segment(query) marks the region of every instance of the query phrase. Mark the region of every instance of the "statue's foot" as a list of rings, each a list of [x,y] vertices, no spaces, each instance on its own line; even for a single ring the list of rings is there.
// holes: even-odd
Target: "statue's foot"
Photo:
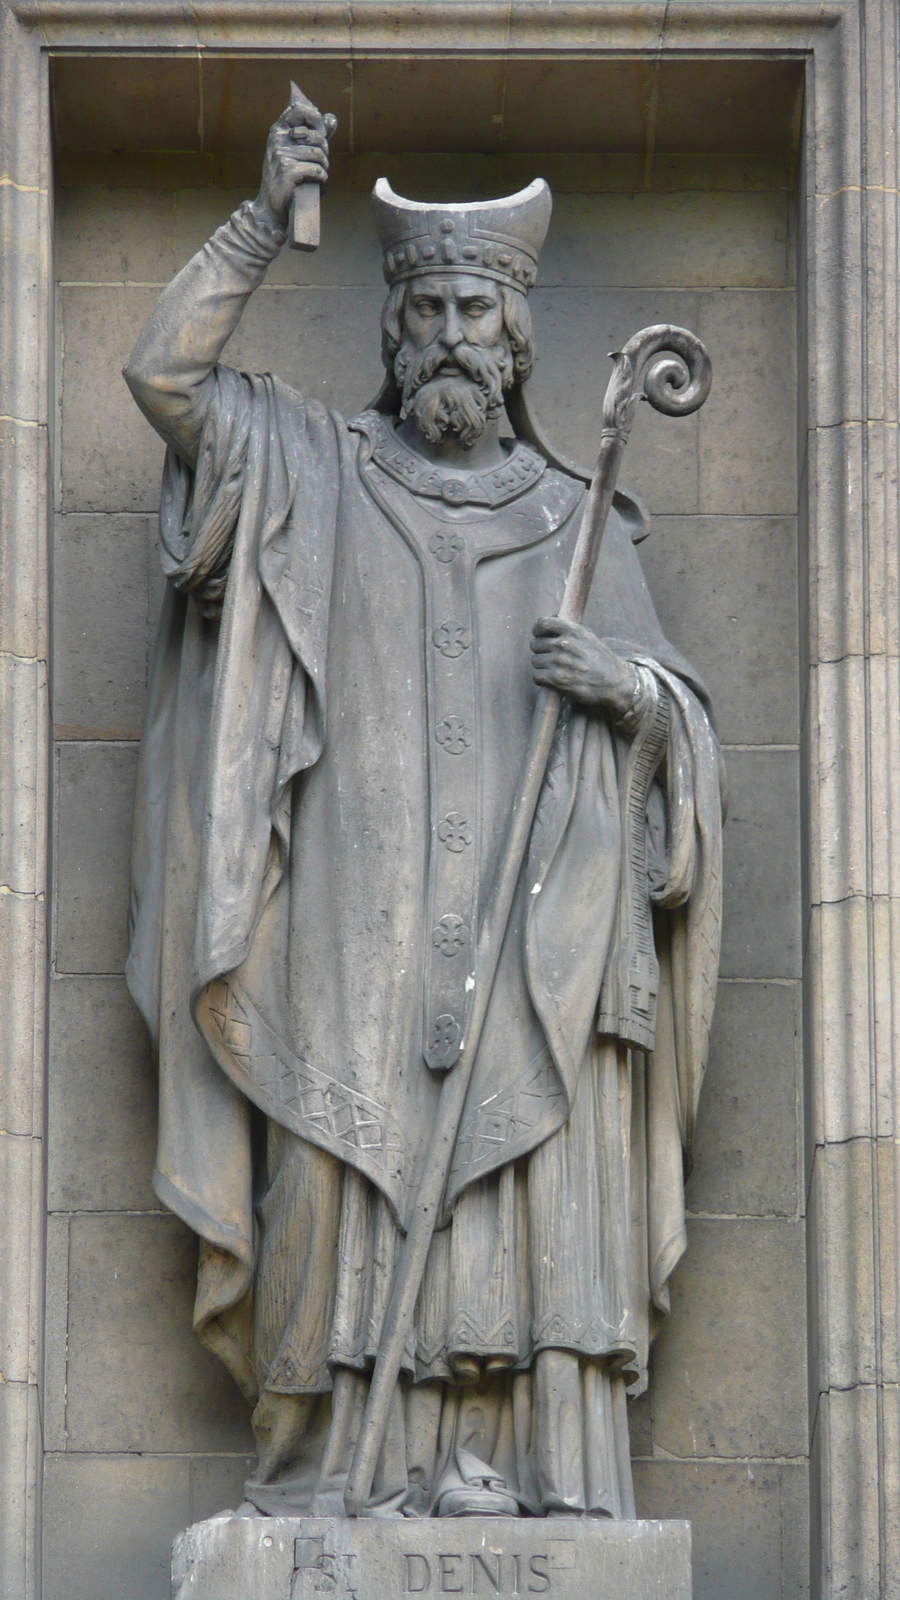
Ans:
[[[509,1516],[518,1517],[521,1513],[521,1508],[515,1497],[502,1489],[473,1484],[446,1490],[439,1498],[433,1514],[440,1517],[483,1516]]]

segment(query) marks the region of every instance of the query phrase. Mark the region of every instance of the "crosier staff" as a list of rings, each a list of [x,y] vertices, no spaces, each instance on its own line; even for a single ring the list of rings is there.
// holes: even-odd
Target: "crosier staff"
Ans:
[[[561,693],[545,688],[539,690],[528,747],[517,784],[503,856],[478,937],[472,1010],[461,1055],[444,1080],[424,1168],[395,1277],[367,1402],[344,1495],[346,1514],[359,1517],[367,1504],[434,1231],[436,1226],[514,896],[529,841],[562,702]],[[708,354],[699,339],[684,328],[663,324],[642,329],[613,357],[614,369],[605,394],[598,465],[592,480],[559,613],[563,620],[579,623],[583,618],[606,526],[620,466],[639,401],[646,398],[656,410],[671,416],[687,416],[702,407],[710,390],[712,374]]]

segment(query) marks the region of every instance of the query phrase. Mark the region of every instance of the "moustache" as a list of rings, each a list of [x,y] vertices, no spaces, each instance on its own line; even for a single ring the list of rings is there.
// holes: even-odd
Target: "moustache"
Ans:
[[[404,342],[397,354],[394,365],[395,375],[401,387],[404,415],[419,389],[442,374],[449,379],[462,377],[471,380],[482,391],[488,415],[496,415],[502,408],[504,394],[511,384],[513,373],[513,360],[509,348],[501,344],[487,349],[462,342],[451,351],[436,344],[419,351]]]

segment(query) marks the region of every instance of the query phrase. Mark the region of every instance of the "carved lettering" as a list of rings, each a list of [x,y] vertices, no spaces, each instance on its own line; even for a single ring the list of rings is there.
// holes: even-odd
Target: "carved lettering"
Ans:
[[[317,1592],[324,1593],[333,1593],[337,1587],[336,1578],[336,1559],[334,1555],[322,1553],[316,1560],[315,1565],[317,1576],[315,1587]]]
[[[546,1569],[549,1563],[549,1556],[534,1554],[529,1561],[529,1572],[535,1581],[529,1581],[528,1588],[529,1593],[537,1594],[549,1592],[551,1586],[549,1573]]]
[[[470,1555],[471,1573],[471,1593],[474,1595],[478,1593],[478,1577],[479,1569],[483,1572],[496,1594],[501,1593],[501,1559],[498,1553],[495,1557],[495,1571],[491,1569],[485,1556],[480,1552],[475,1552]]]
[[[429,1562],[423,1554],[415,1552],[404,1553],[405,1573],[405,1580],[404,1589],[407,1594],[420,1594],[427,1591],[431,1583],[431,1571]]]
[[[450,1553],[438,1555],[439,1579],[439,1590],[443,1593],[463,1593],[462,1575],[452,1564],[463,1562],[463,1554]]]

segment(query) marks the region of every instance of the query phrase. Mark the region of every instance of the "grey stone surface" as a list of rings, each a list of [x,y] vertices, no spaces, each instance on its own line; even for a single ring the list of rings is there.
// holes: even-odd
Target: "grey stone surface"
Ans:
[[[74,1452],[251,1452],[248,1406],[222,1366],[196,1342],[191,1329],[191,1314],[196,1288],[196,1239],[172,1216],[82,1215],[72,1218],[69,1273],[67,1416],[68,1448]]]
[[[337,409],[350,418],[369,404],[379,389],[383,374],[376,331],[384,298],[384,286],[263,289],[252,298],[235,334],[226,346],[223,356],[225,363],[255,371],[274,371],[303,393]]]
[[[0,1194],[7,1195],[19,1226],[0,1227],[0,1282],[5,1290],[0,1298],[0,1385],[37,1385],[43,1378],[42,1366],[43,1230],[43,1202],[44,1153],[40,1137],[0,1134]]]
[[[643,1395],[628,1403],[628,1418],[632,1458],[647,1456],[652,1453],[652,1425],[651,1396],[648,1389]]]
[[[782,1515],[782,1467],[766,1462],[726,1462],[655,1460],[635,1463],[635,1490],[639,1516],[689,1517],[692,1530],[693,1600],[801,1600],[804,1590],[791,1582],[790,1574],[803,1567],[807,1544],[806,1529],[794,1520],[786,1527]]]
[[[790,272],[786,195],[773,193],[723,195],[698,192],[661,196],[638,192],[625,195],[560,195],[555,197],[553,230],[541,260],[540,282],[543,286],[655,288],[665,290],[675,284],[687,288],[779,288],[788,285]],[[657,247],[661,232],[667,241],[664,252]]]
[[[686,1191],[688,1207],[694,1212],[766,1216],[795,1216],[798,1204],[798,1101],[800,1089],[799,985],[729,982],[719,985],[706,1075],[701,1097],[694,1148],[694,1166]]]
[[[0,591],[0,649],[23,656],[46,658],[48,643],[48,613],[49,605],[46,539],[42,535],[46,526],[48,478],[47,429],[7,417],[0,419],[0,563],[7,578]],[[19,582],[12,582],[12,574],[18,570]]]
[[[876,1143],[877,1192],[877,1245],[879,1269],[880,1363],[883,1380],[886,1384],[900,1385],[900,1318],[898,1314],[898,1280],[894,1267],[898,1252],[897,1206],[900,1195],[900,1153],[893,1139],[881,1138]]]
[[[531,282],[553,207],[543,180],[520,194],[438,212],[423,203],[409,244],[411,203],[380,180],[372,194],[375,227],[396,316],[377,339],[382,289],[262,285],[263,264],[316,189],[295,190],[296,128],[303,113],[312,124],[304,177],[333,130],[294,84],[290,107],[271,127],[258,199],[219,229],[161,296],[126,362],[126,382],[140,409],[190,464],[205,451],[215,426],[216,563],[232,562],[231,519],[238,484],[244,497],[217,660],[210,726],[218,731],[198,761],[174,753],[186,736],[203,751],[205,708],[191,681],[205,681],[215,635],[169,613],[167,651],[184,671],[174,715],[165,714],[156,677],[135,810],[134,904],[152,908],[164,894],[163,916],[138,915],[129,967],[143,990],[159,975],[161,1106],[191,1103],[185,1124],[161,1117],[159,1166],[168,1202],[207,1242],[249,1255],[255,1228],[244,1176],[252,1167],[262,1235],[254,1271],[254,1323],[248,1356],[212,1325],[221,1358],[248,1388],[240,1359],[269,1371],[269,1392],[254,1421],[263,1459],[248,1499],[270,1514],[306,1508],[288,1467],[303,1459],[301,1433],[266,1417],[284,1412],[283,1383],[369,1388],[350,1477],[341,1469],[348,1509],[365,1507],[418,1302],[415,1336],[434,1348],[440,1405],[459,1409],[451,1372],[489,1380],[476,1406],[488,1487],[480,1487],[458,1453],[456,1470],[436,1456],[423,1481],[412,1442],[394,1492],[415,1501],[431,1494],[444,1516],[515,1510],[517,1498],[628,1517],[631,1510],[623,1378],[605,1364],[599,1379],[611,1397],[603,1424],[604,1446],[583,1423],[584,1442],[560,1453],[558,1409],[589,1414],[588,1379],[576,1399],[571,1350],[588,1359],[617,1353],[613,1305],[632,1306],[640,1328],[647,1288],[630,1274],[627,1225],[637,1193],[611,1152],[607,1188],[594,1199],[595,1154],[611,1138],[609,1121],[582,1098],[574,1113],[592,1118],[579,1157],[560,1154],[552,1095],[544,1089],[526,1132],[519,1119],[492,1140],[500,1146],[484,1157],[462,1118],[471,1073],[470,1101],[493,1131],[496,1097],[518,1092],[523,1073],[533,1073],[535,1041],[510,985],[521,955],[498,967],[501,939],[479,944],[473,980],[462,950],[479,916],[499,932],[510,915],[526,844],[494,822],[497,854],[489,869],[484,845],[456,863],[488,817],[507,813],[528,740],[519,709],[535,682],[606,712],[640,748],[656,747],[629,763],[621,800],[604,794],[602,855],[634,890],[618,896],[611,877],[583,902],[593,849],[575,825],[553,847],[563,897],[538,903],[535,946],[542,962],[565,962],[547,983],[563,1030],[587,1022],[598,1001],[564,947],[602,906],[619,919],[606,956],[600,1031],[651,1049],[655,1008],[650,997],[658,967],[636,930],[649,916],[643,851],[623,820],[648,804],[638,787],[664,757],[662,721],[655,715],[663,674],[639,673],[588,630],[616,633],[614,610],[599,629],[588,604],[603,527],[593,511],[586,546],[546,545],[532,568],[539,590],[510,546],[506,517],[516,539],[571,524],[558,501],[564,492],[572,511],[582,494],[576,481],[564,487],[525,444],[534,435],[513,378],[528,376],[531,340],[511,319],[510,287]],[[303,949],[306,972],[281,999],[281,977],[262,1000],[252,974],[282,965],[287,929],[261,913],[251,866],[239,887],[233,862],[241,842],[269,837],[273,786],[269,753],[280,747],[284,775],[297,771],[288,735],[268,726],[278,692],[265,664],[287,641],[305,663],[297,631],[313,618],[331,572],[341,603],[331,607],[327,640],[330,730],[307,786],[288,868],[294,905],[318,904],[321,917],[301,934],[292,909],[290,948]],[[394,1271],[395,1289],[383,1321],[370,1309],[377,1249],[355,1266],[347,1219],[370,1201],[344,1176],[340,1235],[329,1238],[335,1204],[323,1181],[306,1200],[307,1169],[272,1147],[264,1167],[245,1121],[230,1113],[224,1127],[222,1084],[181,1031],[191,1029],[185,951],[205,976],[190,1000],[210,1052],[267,1118],[312,1142],[382,1189],[403,1217],[407,1243]],[[603,309],[623,321],[609,342],[625,342],[602,403],[621,428],[601,433],[601,482],[612,484],[641,392],[659,414],[692,417],[706,400],[712,375],[703,345],[684,328],[659,327],[660,308],[632,292],[609,292]],[[698,900],[708,930],[697,963],[672,975],[689,1007],[716,985],[719,923],[721,813],[718,768],[705,713],[697,700],[684,705],[681,730],[687,748],[710,874],[690,873],[680,897]],[[265,426],[277,429],[280,451],[239,447],[227,418],[232,396],[255,441],[265,402],[263,386],[221,386],[222,404],[210,411],[201,387],[220,360],[248,371],[270,369],[317,401],[356,412],[384,383],[376,360],[404,393],[394,421],[370,414],[359,454],[283,391]],[[482,1281],[480,1235],[470,1235],[466,1193],[454,1215],[449,1284],[439,1303],[427,1275],[438,1202],[446,1185],[451,1202],[476,1175],[489,1187],[471,1191],[473,1204],[501,1183],[500,1167],[532,1153],[528,1236],[518,1241],[511,1211],[491,1225],[511,1271]],[[502,1363],[515,1344],[514,1320],[522,1333],[519,1364],[530,1369],[535,1421],[526,1440],[516,1413],[516,1464],[495,1458],[485,1415],[508,1402]],[[627,540],[610,541],[608,584],[659,667],[691,680],[659,638]],[[536,617],[566,591],[563,627],[588,625],[561,642],[548,625],[507,659],[493,654],[513,612]],[[534,815],[553,741],[558,699],[539,703],[521,815]],[[649,1176],[639,1206],[675,1234],[683,1224],[681,1170]],[[490,507],[465,538],[434,530],[432,501]],[[259,591],[256,543],[283,526],[286,582],[264,580],[268,599]],[[342,1331],[363,1316],[378,1347],[386,1384],[350,1376],[359,1363],[358,1335]],[[690,380],[661,394],[649,360],[676,349]],[[218,1258],[201,1251],[198,1303],[216,1309],[222,1292]],[[350,1463],[347,1407],[335,1404],[324,1455]],[[211,572],[191,574],[191,548],[172,581],[209,604]],[[173,489],[165,513],[166,547],[190,526]],[[391,612],[407,581],[425,586],[424,624],[402,599],[402,617]],[[434,1103],[433,1080],[420,1071],[457,1062],[451,1094]],[[298,1082],[327,1071],[327,1122]],[[309,1248],[301,1267],[292,1208],[309,1205]],[[393,922],[401,937],[359,946],[360,926]],[[409,578],[394,575],[398,530],[419,563]],[[372,679],[378,707],[363,731],[359,672]],[[504,449],[498,432],[502,396],[521,439]],[[646,1000],[624,976],[633,952],[650,980]],[[190,876],[195,820],[206,812],[199,878]],[[368,810],[369,797],[397,791],[403,812]],[[425,643],[422,717],[409,710]],[[339,807],[319,815],[314,794],[336,785]],[[507,749],[479,708],[490,708],[512,731]],[[495,397],[470,368],[478,343]],[[661,1109],[669,1139],[678,1138],[675,1107]],[[276,1008],[282,1042],[255,1008]],[[285,586],[310,570],[308,598]],[[409,1402],[419,1416],[434,1395],[418,1390]],[[310,464],[290,473],[286,490],[275,462]],[[501,1061],[489,1030],[504,1016]],[[568,424],[578,397],[562,384]],[[544,1292],[545,1266],[554,1259],[554,1289]],[[365,667],[356,665],[360,636],[368,639]],[[413,1185],[407,1202],[394,1201],[399,1185]],[[495,558],[475,582],[481,553]],[[189,529],[195,544],[206,537],[202,522]],[[478,673],[486,674],[488,694],[479,702]],[[301,1048],[305,1061],[324,1065],[287,1066]],[[75,1430],[70,1388],[69,1438]]]
[[[161,441],[129,400],[120,372],[141,326],[157,298],[159,290],[106,286],[63,288],[59,294],[63,352],[61,367],[61,470],[63,511],[143,512],[156,510],[164,449]]]
[[[49,419],[49,400],[47,382],[47,357],[51,334],[51,320],[43,313],[43,296],[35,290],[46,285],[49,275],[50,231],[46,187],[10,181],[0,186],[0,251],[17,256],[17,271],[6,276],[0,308],[0,371],[2,378],[0,413],[4,418],[46,425]]]
[[[798,736],[797,612],[797,529],[793,518],[719,517],[674,517],[654,516],[651,535],[640,547],[641,560],[664,630],[676,645],[689,654],[711,692],[720,739],[726,744],[796,743]]]
[[[715,561],[709,561],[709,542],[691,545],[688,524],[671,520],[643,549],[655,594],[661,596],[654,558],[660,555],[664,601],[669,600],[668,630],[699,662],[724,713],[722,736],[730,741],[789,741],[794,697],[789,658],[792,640],[789,604],[788,540],[781,526],[774,547],[771,528],[750,518],[732,532],[727,520],[697,519],[696,534],[715,538]],[[721,201],[702,196],[676,197],[665,209],[674,251],[682,250],[679,270],[690,282],[732,281],[735,285],[777,280],[789,260],[786,242],[776,237],[783,196],[728,197],[726,212]],[[655,196],[563,197],[556,202],[562,249],[555,255],[548,250],[541,275],[550,296],[553,286],[658,282],[660,262],[651,247]],[[99,190],[84,211],[80,236],[72,238],[71,264],[60,268],[61,277],[133,279],[162,275],[171,229],[169,199],[154,200],[154,235],[143,237],[133,195],[111,193],[109,239],[97,227],[103,211]],[[309,281],[322,287],[358,282],[378,286],[377,266],[347,237],[348,219],[357,212],[367,224],[367,195],[341,196],[335,189],[326,197],[325,216],[337,219],[333,245],[311,258],[285,252],[270,276],[271,284]],[[118,719],[116,695],[131,674],[127,664],[117,680],[115,647],[134,638],[123,614],[104,613],[107,597],[94,591],[83,597],[110,661],[102,681],[92,680],[72,649],[77,677],[57,675],[58,691],[69,698],[57,702],[57,722],[63,705],[66,723],[81,694],[86,705],[104,705],[110,731],[128,724]],[[235,1502],[246,1462],[239,1456],[204,1456],[191,1462],[192,1519]],[[175,206],[175,248],[181,261],[189,245],[193,248],[226,213],[237,193],[215,214],[207,191],[178,195]],[[285,370],[280,352],[284,346],[302,385],[309,354],[289,326],[299,307],[288,293],[271,351],[263,363],[250,345],[231,358]],[[77,558],[81,544],[99,539],[108,519],[83,517],[60,520],[74,534],[68,550]],[[650,1449],[650,1397],[643,1398],[631,1411],[633,1447],[638,1455]],[[121,1158],[109,1144],[113,1196],[121,1178],[128,1182],[124,1153],[137,1147],[124,1137]],[[764,649],[783,651],[787,668],[765,674],[756,666]],[[788,1146],[783,1126],[777,1133],[779,1184],[785,1179]],[[714,608],[719,597],[726,617],[738,616],[738,623],[727,623],[727,649],[715,651],[725,625]],[[740,1203],[767,1205],[756,1175]],[[707,1179],[702,1150],[704,1124],[700,1120],[700,1165],[692,1182],[692,1192]],[[598,251],[592,241],[590,217],[602,219],[603,247]],[[735,1096],[726,1090],[711,1119],[725,1118]],[[324,370],[320,379],[334,395],[341,373]],[[723,1057],[714,1051],[707,1091],[715,1096],[716,1070]],[[660,505],[671,462],[650,462],[660,469]],[[745,1114],[749,1126],[761,1084],[750,1093]],[[690,599],[709,578],[711,588],[690,610]],[[138,611],[140,600],[137,591],[118,596]],[[753,553],[746,590],[735,593],[747,570],[747,553]],[[718,1169],[711,1181],[729,1183],[735,1174]],[[116,524],[125,534],[128,518],[108,518],[109,533]],[[687,557],[699,547],[703,553],[693,574]],[[555,436],[571,449],[564,419]],[[731,1201],[730,1191],[709,1196],[714,1205]],[[613,329],[598,340],[608,348],[617,341]],[[639,426],[644,433],[655,421],[643,413]],[[79,713],[72,716],[74,725],[95,725]],[[771,220],[772,232],[763,236],[754,230]],[[605,347],[600,353],[598,370],[606,372]],[[116,1072],[114,1048],[108,1057],[110,1073]],[[752,680],[752,692],[741,693],[742,681]],[[708,636],[711,661],[701,658]],[[735,632],[742,634],[742,648],[734,650]],[[728,1060],[728,1069],[738,1076],[739,1065]],[[691,229],[699,233],[691,253]],[[702,276],[706,259],[712,265],[706,278]],[[360,382],[361,400],[369,397]],[[593,424],[583,425],[586,439]],[[98,271],[91,269],[92,250]]]
[[[653,322],[670,321],[694,329],[699,319],[699,295],[693,291],[640,291],[542,288],[540,282],[530,297],[536,334],[537,356],[532,384],[537,410],[547,431],[571,459],[591,465],[596,456],[603,394],[611,368],[607,352],[618,349],[634,331]],[[623,476],[645,499],[650,511],[676,514],[695,513],[699,507],[698,448],[700,417],[682,419],[675,430],[668,421],[642,406],[633,431]]]
[[[54,534],[54,578],[55,584],[53,718],[57,737],[93,739],[139,737],[144,705],[151,626],[151,575],[155,600],[158,569],[156,518],[143,515],[94,515],[58,516]]]
[[[157,1086],[146,1027],[120,977],[54,977],[51,987],[50,1017],[48,1207],[52,1211],[157,1210],[159,1205],[150,1184],[155,1155]]]
[[[0,872],[0,1014],[0,1214],[3,1233],[0,1296],[0,1593],[36,1600],[40,1589],[41,1415],[44,1232],[41,1203],[45,1107],[40,1059],[45,1040],[48,774],[47,622],[49,617],[47,528],[49,379],[53,295],[49,292],[50,219],[45,57],[8,8],[0,11],[0,423]]]
[[[726,751],[729,798],[729,808],[723,834],[724,898],[721,976],[725,977],[763,978],[776,977],[797,978],[800,972],[799,758],[794,751]]]
[[[0,1541],[0,1580],[7,1595],[37,1600],[40,1569],[39,1545],[41,1521],[42,1438],[39,1392],[36,1384],[16,1381],[0,1382],[0,1509],[2,1513],[4,1538]]]
[[[48,674],[46,660],[0,653],[0,748],[10,752],[10,759],[0,765],[0,815],[4,821],[0,835],[0,885],[18,895],[44,894],[47,862],[47,773],[45,759],[48,713]]]
[[[48,1451],[64,1451],[66,1447],[66,1398],[68,1315],[69,1216],[56,1214],[47,1217],[44,1346],[43,1433],[44,1448]]]
[[[44,1595],[61,1600],[171,1600],[170,1557],[172,1541],[190,1517],[190,1459],[176,1456],[90,1454],[64,1455],[49,1453],[45,1462],[43,1537]]]
[[[870,948],[870,916],[863,897],[855,897],[833,904],[813,905],[809,914],[806,963],[805,1032],[811,1049],[826,1052],[818,1070],[807,1071],[807,1097],[810,1103],[810,1119],[815,1143],[838,1142],[876,1134],[877,1099],[873,1098],[867,1044],[876,1020],[874,1012],[877,1005],[879,1023],[884,1026],[880,997],[858,981]]]
[[[864,184],[883,185],[883,214],[873,212],[867,247],[865,299],[859,237],[852,219],[832,231],[838,248],[828,254],[828,208],[821,193],[810,195],[813,258],[826,268],[815,282],[815,349],[823,365],[819,389],[842,398],[844,373],[853,376],[849,388],[854,417],[865,417],[868,427],[846,429],[848,438],[835,440],[842,457],[836,479],[846,506],[855,514],[866,501],[871,509],[884,490],[877,477],[851,483],[848,440],[868,433],[874,417],[892,413],[890,402],[897,346],[890,303],[895,293],[895,253],[879,249],[890,238],[896,206],[893,8],[874,1],[865,8],[865,36],[859,40],[856,9],[841,7],[824,14],[814,5],[785,11],[753,6],[710,11],[708,18],[650,7],[645,20],[628,19],[629,35],[610,11],[589,7],[567,12],[526,7],[492,25],[481,10],[453,20],[458,33],[452,37],[438,7],[426,18],[417,12],[415,24],[429,40],[455,49],[477,37],[482,44],[514,52],[539,40],[547,50],[590,50],[599,36],[624,48],[643,47],[656,54],[662,70],[669,69],[671,47],[686,44],[706,50],[798,49],[815,55],[815,97],[807,96],[808,135],[798,165],[803,176],[804,152],[811,186],[852,194],[854,206]],[[22,184],[45,184],[49,158],[49,120],[42,102],[46,82],[38,45],[75,47],[67,62],[77,72],[85,52],[111,52],[109,84],[121,70],[122,46],[140,48],[151,63],[160,43],[186,44],[195,51],[198,25],[185,8],[174,20],[136,8],[135,17],[81,12],[77,19],[60,7],[42,16],[42,32],[27,36],[29,72],[24,71],[26,51],[8,48],[10,37],[26,37],[11,10],[4,13],[0,118],[4,141],[3,171]],[[875,1466],[878,1434],[858,1429],[848,1449],[836,1454],[819,1453],[827,1502],[834,1487],[835,1515],[832,1527],[826,1502],[824,1524],[845,1564],[832,1566],[829,1543],[824,1569],[829,1591],[846,1590],[847,1555],[857,1561],[848,1582],[862,1592],[874,1593],[880,1580],[877,1555],[882,1546],[877,1513],[881,1491]],[[379,7],[367,8],[365,17],[325,5],[317,11],[315,27],[337,49],[358,43],[351,30],[365,31],[366,42],[396,45],[398,39],[414,48],[415,39],[394,11],[386,21]],[[860,990],[888,968],[880,959],[887,952],[876,939],[870,952],[862,942],[842,948],[837,937],[823,977],[839,1003],[853,1011]],[[236,48],[263,43],[282,49],[297,47],[298,20],[292,17],[286,39],[282,12],[271,7],[248,22],[204,13],[200,35]],[[869,1068],[870,1041],[879,1036],[873,1028],[818,1030],[811,1045],[814,1071],[848,1064]],[[898,719],[891,717],[872,724],[869,731],[875,767],[887,772]],[[196,95],[192,87],[174,109],[187,117],[189,138],[198,140]],[[865,338],[873,379],[872,397],[859,395],[859,353]],[[697,122],[717,135],[732,126],[717,100],[718,121],[711,120],[708,103],[701,104]],[[811,534],[813,545],[836,524],[826,511],[815,512],[815,499]],[[847,596],[839,575],[829,616],[846,622]],[[644,108],[634,118],[634,129],[644,138],[646,109],[653,97],[629,95],[629,101]],[[752,110],[760,138],[768,137],[769,122],[756,101]],[[128,100],[115,109],[129,135],[135,119]],[[886,543],[895,545],[896,505],[890,509]],[[602,97],[583,97],[590,113],[603,116]],[[846,782],[859,783],[860,769],[845,759]],[[858,1516],[865,1498],[877,1507],[874,1521]],[[859,88],[865,83],[867,118],[861,128]],[[651,164],[643,146],[635,161],[638,175]],[[2,1549],[4,1577],[12,1565],[9,1542]],[[860,1531],[864,1537],[868,1565],[860,1566]],[[533,119],[534,92],[524,106],[526,118]],[[852,966],[856,981],[842,985],[842,976]],[[178,65],[195,74],[194,57]],[[863,589],[869,595],[871,574],[865,571]],[[20,1504],[20,1497],[4,1497],[4,1504]],[[892,1075],[879,1065],[882,1082]],[[26,1567],[18,1571],[24,1590]]]
[[[891,771],[874,780],[877,792],[869,794],[860,786],[848,791],[841,783],[838,749],[845,751],[860,764],[864,761],[864,711],[867,695],[874,701],[879,698],[879,673],[868,673],[863,657],[851,657],[844,661],[821,663],[810,673],[808,756],[817,804],[810,818],[809,898],[812,905],[833,904],[862,895],[871,869],[873,893],[886,893],[891,879],[889,863],[893,853],[886,841],[878,846],[875,860],[869,865],[864,822],[867,805],[876,804],[884,815],[890,804],[888,796],[896,787],[896,774]]]
[[[43,899],[29,894],[0,893],[0,961],[10,991],[17,996],[17,1004],[0,1007],[0,1133],[27,1136],[43,1130],[45,1107],[44,1060],[46,1038],[44,1009],[36,1003],[35,974],[46,969],[46,906]]]
[[[122,971],[127,953],[128,883],[132,812],[137,750],[133,744],[64,743],[58,747],[57,772],[58,839],[56,873],[56,970],[60,972],[107,973]]]
[[[780,288],[788,284],[788,197],[783,193],[580,194],[559,193],[554,187],[554,228],[541,257],[541,287],[652,287],[720,285],[724,287]],[[269,283],[363,284],[382,287],[380,260],[371,234],[368,193],[343,190],[332,184],[322,201],[323,231],[321,248],[313,253],[285,252],[269,271]],[[243,189],[181,191],[174,196],[177,265],[183,265],[245,196]],[[113,225],[98,240],[104,271],[89,271],[91,257],[80,256],[59,275],[68,278],[133,278],[147,275],[117,270],[121,262],[140,258],[140,219],[131,222],[133,199],[129,190],[111,196],[116,209]],[[92,191],[86,191],[85,218],[79,218],[76,240],[79,244],[95,213]],[[391,162],[392,185],[405,194],[403,164]],[[161,199],[154,201],[160,212],[160,243],[165,240],[168,221]],[[457,167],[454,191],[474,192]],[[538,152],[531,159],[535,173],[544,173],[547,158]],[[662,228],[667,242],[664,256],[656,247]],[[443,185],[432,176],[429,194],[439,194]]]
[[[197,89],[182,66],[168,95],[151,58],[131,58],[121,81],[101,58],[82,79],[67,59],[57,64],[60,142],[67,148],[120,149],[132,140],[135,147],[221,152],[259,149],[284,97],[285,70],[300,58],[310,96],[343,113],[334,150],[380,151],[393,163],[410,151],[490,152],[497,162],[534,149],[539,136],[551,151],[627,152],[632,188],[658,183],[658,172],[686,150],[711,164],[726,162],[769,173],[769,181],[786,187],[799,71],[795,60],[736,59],[695,62],[651,57],[658,44],[659,13],[653,9],[610,26],[607,53],[592,51],[597,23],[576,12],[563,37],[556,13],[548,11],[514,16],[506,35],[498,12],[464,17],[432,11],[402,34],[410,53],[387,54],[392,14],[365,13],[364,36],[376,59],[363,54],[349,74],[350,26],[336,8],[284,36],[269,13],[254,13],[241,25],[220,9],[193,20],[178,8],[155,21],[154,38],[169,46],[201,43],[197,77],[202,92],[200,116]],[[134,134],[118,102],[126,93],[137,102]],[[250,58],[231,59],[225,46],[238,35]],[[468,53],[478,45],[490,54],[485,61]],[[539,128],[535,129],[534,105],[542,107]],[[710,36],[723,48],[727,31]],[[503,50],[502,73],[493,52]],[[126,24],[125,36],[142,31]]]
[[[796,387],[794,360],[796,306],[793,292],[732,292],[721,294],[706,293],[700,299],[698,331],[710,351],[717,379],[700,421],[699,466],[699,509],[706,513],[794,515],[797,502],[795,457]]]
[[[194,62],[187,59],[123,59],[117,78],[118,94],[111,97],[101,54],[85,62],[81,73],[57,81],[59,116],[73,118],[73,132],[68,146],[83,150],[127,148],[153,151],[159,148],[159,118],[167,118],[172,149],[197,148],[200,113],[201,79]],[[161,44],[172,37],[161,18],[153,34]]]
[[[163,284],[172,276],[178,265],[174,241],[177,198],[172,192],[127,188],[118,189],[86,184],[73,188],[59,182],[56,189],[56,277],[61,284],[131,283]]]
[[[806,1600],[810,1593],[810,1534],[809,1469],[808,1462],[804,1460],[793,1466],[782,1463],[780,1470],[781,1482],[781,1552],[783,1600]]]
[[[312,252],[285,250],[270,268],[265,281],[270,285],[296,285],[328,287],[333,289],[354,287],[375,289],[380,297],[384,292],[381,258],[371,223],[371,205],[369,193],[344,190],[331,185],[322,200],[322,235],[319,249]],[[175,195],[175,245],[179,266],[185,263],[249,193],[244,189],[183,191]]]
[[[678,1457],[803,1457],[807,1448],[805,1328],[804,1228],[798,1220],[692,1220],[688,1226],[689,1247],[672,1279],[672,1312],[663,1322],[653,1355],[653,1446]]]
[[[259,1600],[301,1600],[332,1589],[357,1595],[360,1600],[403,1600],[406,1595],[548,1594],[562,1600],[580,1600],[586,1591],[596,1600],[691,1600],[690,1529],[686,1522],[616,1522],[552,1517],[537,1519],[490,1518],[408,1519],[224,1518],[189,1528],[177,1539],[173,1553],[173,1600],[230,1600],[237,1594]]]
[[[190,1467],[190,1523],[203,1521],[227,1510],[234,1510],[242,1503],[244,1482],[251,1475],[256,1459],[253,1454],[191,1456]]]
[[[856,1385],[845,1391],[832,1391],[821,1397],[817,1414],[812,1457],[818,1480],[813,1528],[821,1543],[816,1555],[817,1578],[825,1595],[887,1596],[892,1591],[881,1582],[888,1576],[883,1567],[881,1531],[893,1525],[893,1502],[883,1499],[879,1480],[884,1469],[879,1459],[879,1394],[876,1385]],[[889,1467],[884,1489],[894,1489],[893,1472]],[[884,1397],[890,1406],[893,1396],[888,1392]]]
[[[872,1141],[862,1138],[816,1148],[809,1206],[816,1223],[815,1297],[828,1305],[828,1318],[816,1317],[811,1344],[811,1381],[815,1391],[848,1390],[858,1383],[897,1382],[895,1173],[892,1141]],[[852,1273],[846,1270],[847,1261],[854,1263]]]

